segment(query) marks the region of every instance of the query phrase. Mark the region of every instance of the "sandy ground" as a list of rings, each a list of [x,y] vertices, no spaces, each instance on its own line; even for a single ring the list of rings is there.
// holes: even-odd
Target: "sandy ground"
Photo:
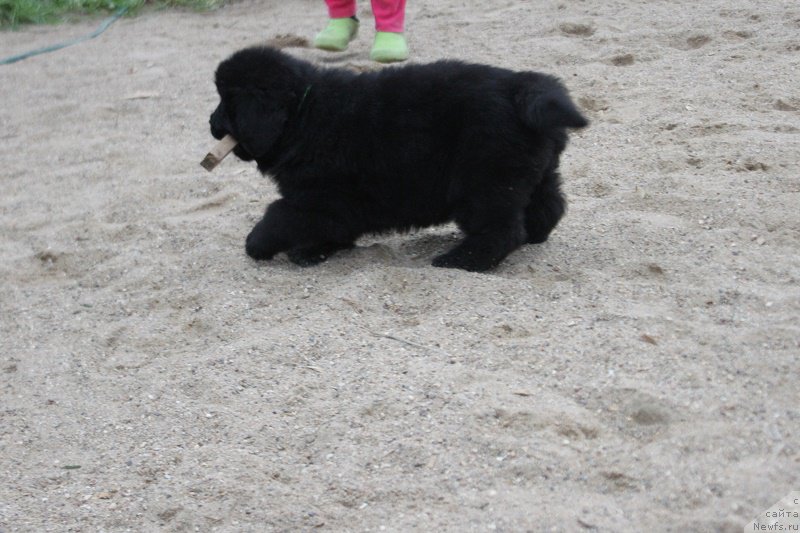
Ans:
[[[272,2],[252,0],[209,13],[152,13],[120,21],[92,42],[0,68],[0,521],[0,531],[736,531],[800,484],[800,6],[787,0],[485,2],[486,10],[468,9],[461,0],[408,2],[408,34],[414,62],[450,57],[553,73],[563,78],[594,124],[573,138],[561,165],[571,209],[547,244],[522,248],[490,275],[435,269],[428,262],[458,238],[454,227],[368,239],[317,268],[300,269],[284,258],[260,265],[244,256],[243,239],[276,191],[251,165],[228,159],[211,175],[197,164],[212,144],[206,122],[217,101],[211,78],[216,64],[237,48],[285,34],[311,38],[326,18],[320,1]],[[88,33],[98,22],[1,33],[0,57]],[[366,11],[360,39],[342,56],[296,47],[289,52],[325,64],[370,69],[371,17]]]

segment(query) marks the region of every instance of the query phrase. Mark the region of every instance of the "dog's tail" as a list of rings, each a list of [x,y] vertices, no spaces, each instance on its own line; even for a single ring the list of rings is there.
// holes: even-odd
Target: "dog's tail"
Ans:
[[[527,84],[519,90],[516,100],[518,109],[523,120],[530,128],[539,131],[544,131],[555,128],[584,128],[590,123],[580,112],[570,98],[565,88],[556,80],[548,76],[543,80],[538,80],[533,84]]]

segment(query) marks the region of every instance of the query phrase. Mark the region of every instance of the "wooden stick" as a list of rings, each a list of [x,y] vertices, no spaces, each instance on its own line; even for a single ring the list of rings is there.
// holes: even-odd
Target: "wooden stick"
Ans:
[[[217,143],[205,157],[201,163],[201,166],[210,172],[232,151],[237,144],[237,141],[230,135],[226,135]]]

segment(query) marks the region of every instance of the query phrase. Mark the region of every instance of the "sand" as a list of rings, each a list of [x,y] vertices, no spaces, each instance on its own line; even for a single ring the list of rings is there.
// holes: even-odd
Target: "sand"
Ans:
[[[800,486],[800,6],[789,0],[485,2],[486,10],[467,9],[462,1],[408,2],[408,36],[414,62],[457,57],[511,68],[545,71],[562,77],[593,123],[573,137],[561,163],[570,210],[547,244],[523,247],[494,272],[483,274],[432,268],[428,262],[459,238],[453,225],[400,236],[374,236],[316,268],[299,268],[284,257],[258,264],[244,255],[244,238],[277,191],[254,167],[229,157],[211,174],[197,164],[213,144],[206,122],[217,101],[212,81],[216,64],[234,50],[280,36],[290,53],[324,64],[370,70],[371,15],[362,8],[362,34],[347,53],[335,55],[299,46],[324,24],[322,1],[268,2],[248,0],[209,13],[153,12],[121,20],[96,40],[0,68],[0,494],[0,531],[741,531],[754,517]],[[98,19],[51,27],[32,27],[0,34],[0,57],[89,33]]]

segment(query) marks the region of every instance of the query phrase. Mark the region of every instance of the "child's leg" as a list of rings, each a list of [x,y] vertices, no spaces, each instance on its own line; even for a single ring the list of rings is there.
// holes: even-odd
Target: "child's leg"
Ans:
[[[382,32],[403,33],[404,29],[405,5],[407,0],[372,0],[371,3],[376,23],[376,30]],[[325,0],[330,3],[336,0]]]
[[[376,31],[375,41],[370,56],[375,61],[386,63],[405,60],[408,56],[408,48],[403,34],[406,0],[372,0],[372,7],[376,23]]]
[[[356,0],[325,0],[329,14],[329,18],[333,19],[338,18],[345,18],[354,16],[356,13]]]

